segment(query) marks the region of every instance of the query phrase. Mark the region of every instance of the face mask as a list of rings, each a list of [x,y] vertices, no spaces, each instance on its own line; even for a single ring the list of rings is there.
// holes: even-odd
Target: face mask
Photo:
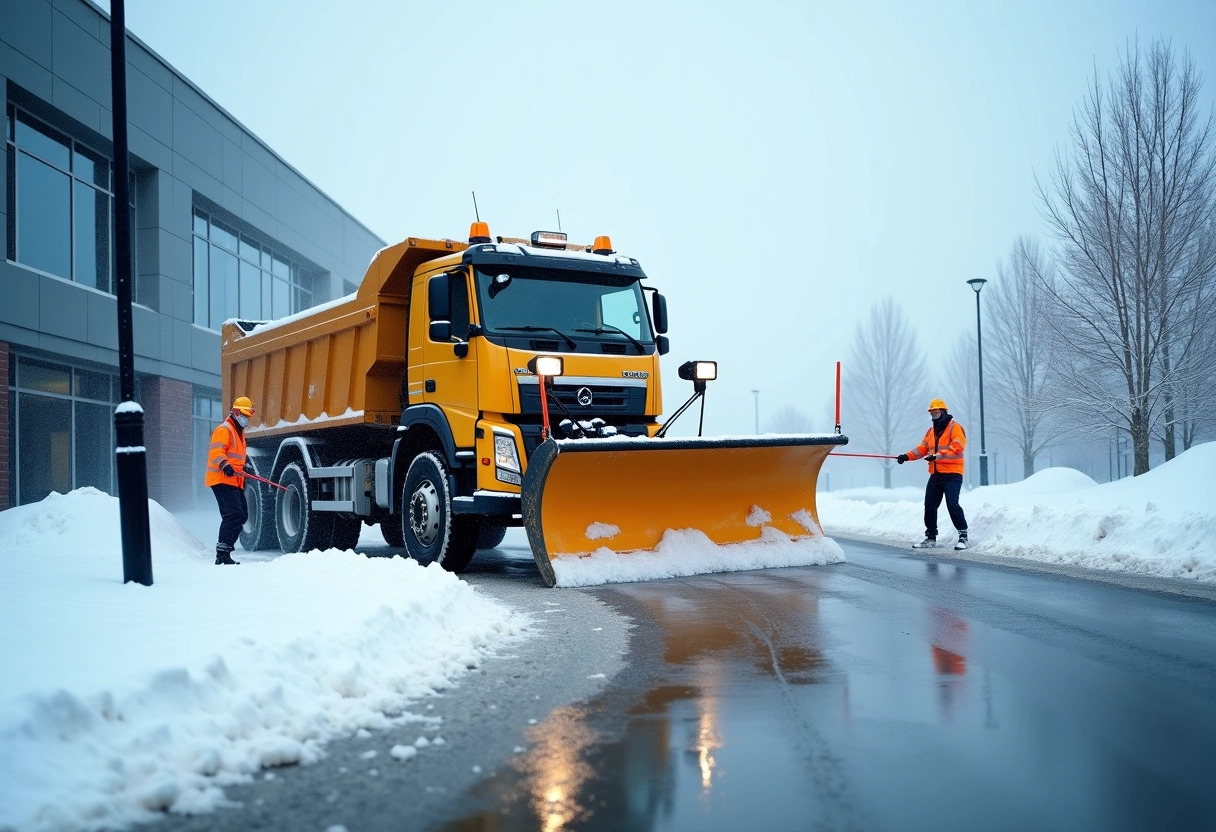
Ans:
[[[248,426],[249,420],[249,416],[242,414],[237,413],[235,417],[236,423],[243,429]]]

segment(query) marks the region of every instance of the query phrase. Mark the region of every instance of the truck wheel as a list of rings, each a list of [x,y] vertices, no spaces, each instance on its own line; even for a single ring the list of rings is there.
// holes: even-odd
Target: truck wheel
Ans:
[[[273,495],[269,492],[272,487],[256,481],[246,479],[244,491],[248,517],[240,532],[239,541],[245,551],[254,551],[268,549],[276,544]],[[252,457],[246,459],[246,470],[257,475],[262,475]]]
[[[352,518],[335,516],[334,523],[333,548],[344,550],[352,550],[357,546],[360,536],[363,521],[357,516]]]
[[[399,518],[395,516],[385,519],[378,524],[386,544],[393,548],[399,549],[405,547],[402,525]]]
[[[280,482],[286,489],[277,492],[275,517],[278,540],[281,550],[286,553],[328,548],[333,544],[334,514],[329,512],[318,512],[311,509],[311,495],[307,475],[299,463],[292,463],[285,468],[280,477]]]
[[[476,545],[477,550],[493,549],[502,543],[506,534],[506,527],[502,525],[486,522],[482,522]]]
[[[425,452],[420,454],[411,462],[403,484],[401,504],[401,526],[404,543],[409,555],[422,565],[438,562],[445,570],[459,573],[466,567],[475,552],[478,529],[477,521],[472,518],[454,518],[451,509],[451,495],[446,464],[435,453]]]

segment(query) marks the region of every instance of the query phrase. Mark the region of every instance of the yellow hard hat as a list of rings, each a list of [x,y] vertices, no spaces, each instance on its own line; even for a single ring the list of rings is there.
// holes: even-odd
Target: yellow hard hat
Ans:
[[[247,416],[253,415],[255,411],[249,398],[245,396],[240,396],[233,401],[232,409],[241,413]]]
[[[931,400],[928,407],[930,411],[939,409],[944,411],[948,409],[946,403],[941,398],[936,398]]]

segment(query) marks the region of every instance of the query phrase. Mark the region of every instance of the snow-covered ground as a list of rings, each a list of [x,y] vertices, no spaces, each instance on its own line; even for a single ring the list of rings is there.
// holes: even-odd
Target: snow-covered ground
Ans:
[[[480,593],[450,573],[400,558],[371,558],[337,550],[288,555],[227,568],[214,566],[214,546],[204,544],[158,504],[150,502],[154,587],[123,583],[117,500],[95,489],[82,489],[0,513],[0,829],[115,829],[163,811],[202,812],[224,804],[223,786],[248,779],[263,767],[315,760],[328,739],[398,722],[418,721],[421,747],[440,742],[443,731],[409,709],[410,703],[454,682],[492,653],[529,635],[527,617]],[[404,761],[417,751],[411,746],[393,750]]]
[[[982,487],[964,492],[960,500],[968,521],[973,554],[1023,558],[1050,563],[1216,583],[1216,443],[1205,443],[1194,447],[1145,474],[1100,485],[1075,469],[1049,468],[1013,484]],[[915,488],[866,488],[818,494],[818,515],[826,533],[870,535],[904,545],[923,538],[923,490]],[[944,502],[939,511],[939,541],[951,544],[956,538]]]
[[[263,767],[315,760],[329,738],[398,723],[417,722],[420,742],[392,750],[402,764],[438,745],[443,730],[415,707],[421,698],[458,682],[472,666],[531,635],[530,619],[434,566],[336,551],[274,556],[237,552],[241,567],[214,567],[212,540],[219,518],[213,511],[177,518],[150,502],[154,587],[122,583],[117,500],[93,489],[83,489],[0,513],[0,828],[73,830],[123,827],[163,811],[202,812],[224,804],[223,786],[249,779]],[[1216,442],[1195,448],[1141,477],[1101,486],[1070,469],[1048,469],[1019,484],[976,489],[963,495],[977,552],[1216,582]],[[920,489],[820,493],[818,510],[826,532],[880,536],[904,544],[922,534]],[[811,555],[776,539],[742,546],[728,565],[835,562],[843,558],[834,542],[821,539]],[[644,557],[631,564],[604,557],[589,559],[572,583],[638,579],[654,569]],[[663,542],[668,555],[693,557],[701,548],[697,535],[674,532]],[[717,554],[702,557],[706,569],[724,568]],[[748,547],[773,548],[759,561]]]

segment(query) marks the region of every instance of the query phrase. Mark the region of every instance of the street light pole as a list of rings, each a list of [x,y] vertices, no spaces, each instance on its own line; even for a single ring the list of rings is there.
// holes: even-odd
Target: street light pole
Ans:
[[[989,484],[988,475],[988,464],[985,439],[982,358],[982,337],[980,303],[980,293],[987,280],[979,278],[966,281],[974,290],[976,296],[978,372],[980,420],[980,436],[981,440],[980,459],[980,485],[985,486]]]
[[[755,411],[755,434],[759,435],[759,424],[758,405],[759,389],[753,389],[752,392],[754,397]]]
[[[116,467],[119,497],[120,531],[123,555],[124,581],[151,586],[153,582],[151,560],[143,410],[135,400],[135,382],[133,350],[132,286],[127,108],[124,0],[111,0],[111,53],[112,119],[114,157],[115,271],[120,392],[121,403],[115,410]]]

